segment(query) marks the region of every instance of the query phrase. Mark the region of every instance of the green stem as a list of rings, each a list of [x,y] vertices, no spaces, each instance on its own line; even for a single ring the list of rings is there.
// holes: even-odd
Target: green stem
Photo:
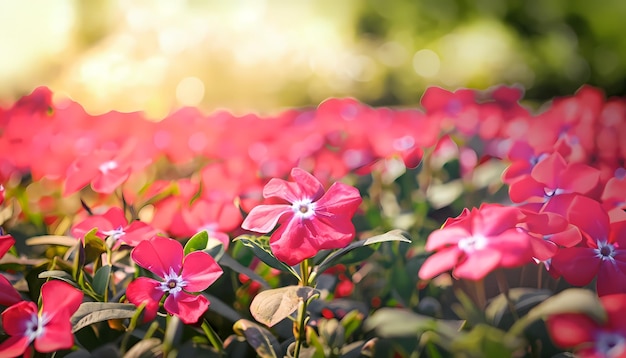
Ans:
[[[219,336],[217,334],[205,318],[203,321],[201,327],[204,332],[206,336],[213,346],[220,354],[220,356],[222,356],[224,352],[223,343]]]
[[[294,358],[299,358],[300,352],[305,339],[306,334],[305,332],[308,321],[307,310],[308,300],[301,298],[298,304],[298,311],[296,320],[294,322],[294,335],[295,339]],[[310,282],[311,276],[310,267],[310,260],[306,259],[300,263],[301,278],[300,282],[300,286],[313,286],[313,282]]]
[[[516,321],[519,320],[519,316],[516,311],[513,301],[511,300],[509,287],[504,271],[497,269],[496,272],[496,277],[499,289],[504,295],[506,299],[508,307],[513,316]]]

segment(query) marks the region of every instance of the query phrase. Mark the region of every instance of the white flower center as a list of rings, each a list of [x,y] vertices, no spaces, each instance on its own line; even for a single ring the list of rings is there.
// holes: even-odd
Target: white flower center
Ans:
[[[485,248],[487,245],[487,240],[484,236],[480,235],[474,235],[469,237],[461,239],[457,244],[460,249],[467,253],[468,253]]]
[[[170,269],[169,273],[164,277],[164,281],[160,283],[160,289],[165,292],[171,294],[175,295],[180,292],[181,292],[183,288],[187,285],[187,282],[171,268]]]
[[[103,174],[107,174],[110,170],[113,170],[117,168],[118,167],[118,163],[115,161],[111,160],[103,163],[99,166],[99,169]]]
[[[601,356],[606,357],[619,357],[623,355],[626,350],[626,338],[619,334],[612,332],[600,332],[596,337],[595,346],[596,350]]]
[[[596,257],[597,257],[603,260],[609,260],[614,263],[614,258],[616,251],[614,246],[604,240],[597,240],[597,247],[598,248],[593,251],[596,253]]]
[[[315,214],[315,204],[309,199],[296,200],[292,205],[292,209],[296,216],[302,219],[307,219]]]
[[[31,317],[30,321],[26,322],[26,327],[25,334],[31,342],[43,334],[45,325],[48,323],[49,319],[44,312],[40,318],[35,312]]]
[[[120,238],[125,235],[125,231],[124,231],[122,226],[120,226],[117,228],[112,230],[104,231],[102,233],[107,236],[111,237],[114,241],[116,241]]]

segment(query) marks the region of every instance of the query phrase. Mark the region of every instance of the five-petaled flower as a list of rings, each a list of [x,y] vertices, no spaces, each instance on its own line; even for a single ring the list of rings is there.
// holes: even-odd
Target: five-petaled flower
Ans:
[[[458,218],[448,219],[442,228],[431,233],[424,248],[428,251],[437,251],[424,262],[419,272],[419,277],[425,281],[451,269],[454,277],[472,280],[479,280],[495,269],[501,267],[508,268],[521,266],[531,261],[532,254],[530,236],[515,226],[525,217],[519,208],[502,206],[497,204],[483,204],[479,209],[465,210]]]
[[[268,198],[278,198],[289,203],[287,204],[260,205],[252,209],[242,224],[242,228],[259,233],[269,233],[277,224],[281,224],[270,237],[270,247],[276,258],[289,265],[295,265],[325,249],[334,249],[346,247],[355,236],[355,228],[351,221],[362,200],[357,189],[351,186],[339,182],[333,183],[326,193],[321,183],[312,175],[300,168],[294,168],[290,173],[295,182],[289,182],[276,178],[271,179],[263,189],[263,197]]]
[[[12,357],[22,355],[33,341],[36,350],[45,353],[71,348],[74,343],[70,319],[82,302],[83,293],[69,284],[62,281],[54,280],[42,284],[41,295],[42,308],[38,309],[37,304],[30,301],[21,301],[7,308],[2,314],[2,324],[5,331],[10,337],[0,345],[0,357]]]
[[[156,236],[148,240],[140,242],[131,253],[131,257],[136,264],[150,271],[160,278],[160,281],[147,277],[139,277],[128,285],[126,293],[127,299],[132,303],[138,306],[145,302],[144,321],[146,322],[154,319],[160,306],[160,302],[164,295],[168,295],[164,303],[164,307],[167,312],[178,317],[186,324],[195,324],[209,307],[209,300],[201,294],[191,294],[203,291],[216,281],[223,272],[221,268],[209,254],[203,251],[194,251],[185,256],[181,242],[169,238]]]
[[[135,246],[142,241],[151,238],[159,232],[146,223],[141,221],[135,220],[129,223],[124,214],[123,209],[116,207],[112,207],[101,215],[93,215],[78,223],[72,227],[71,232],[73,236],[82,239],[88,232],[94,228],[98,229],[96,235],[104,240],[110,238],[113,248],[117,248],[123,243],[130,246]]]

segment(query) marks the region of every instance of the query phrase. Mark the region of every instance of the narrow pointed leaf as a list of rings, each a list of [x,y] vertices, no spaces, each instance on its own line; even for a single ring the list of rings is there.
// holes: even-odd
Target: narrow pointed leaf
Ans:
[[[255,272],[249,268],[241,264],[229,255],[228,254],[224,254],[219,262],[223,266],[228,267],[235,271],[235,272],[243,274],[247,276],[251,279],[261,284],[263,288],[268,288],[270,286],[265,279]]]
[[[136,306],[132,304],[118,303],[112,303],[86,302],[81,304],[81,305],[71,318],[72,327],[72,331],[75,332],[85,327],[94,323],[115,319],[121,319],[130,318],[136,313]]]
[[[396,241],[410,243],[411,241],[407,232],[400,230],[393,230],[384,234],[371,237],[367,239],[356,241],[345,247],[334,252],[328,256],[316,267],[315,271],[322,274],[323,272],[337,263],[339,259],[354,250],[366,247],[367,246],[379,243]]]
[[[299,277],[293,268],[286,264],[278,260],[272,253],[269,247],[269,245],[266,241],[261,238],[256,238],[250,235],[241,235],[232,241],[239,241],[245,246],[250,247],[253,251],[254,255],[266,264],[271,267],[285,272],[291,272],[294,276]]]
[[[107,265],[97,270],[96,274],[94,275],[93,284],[93,288],[96,293],[102,296],[106,296],[110,280],[111,270],[111,266]]]
[[[77,243],[78,239],[73,237],[68,236],[52,235],[45,235],[39,236],[29,238],[25,240],[26,245],[30,246],[41,245],[55,245],[71,247]]]

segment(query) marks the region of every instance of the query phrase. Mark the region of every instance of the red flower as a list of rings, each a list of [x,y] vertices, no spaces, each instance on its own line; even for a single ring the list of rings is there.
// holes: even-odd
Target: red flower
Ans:
[[[621,358],[626,357],[626,321],[622,318],[626,310],[626,294],[614,294],[600,297],[600,301],[607,314],[607,321],[601,323],[596,321],[584,314],[578,313],[559,314],[548,317],[546,324],[554,344],[562,348],[575,348],[577,357],[592,357],[596,358],[609,357]]]
[[[71,348],[74,343],[70,318],[82,303],[83,293],[72,286],[62,281],[55,280],[44,283],[41,289],[41,298],[42,306],[40,310],[34,302],[22,301],[6,309],[2,314],[2,322],[4,330],[10,337],[0,345],[0,356],[11,357],[22,355],[33,341],[36,350],[45,353]]]
[[[1,183],[0,186],[0,205],[4,202],[5,198],[5,189],[3,185]]]
[[[426,251],[438,251],[426,260],[418,273],[420,278],[424,280],[432,278],[453,268],[453,275],[457,278],[463,278],[473,280],[479,280],[498,267],[514,267],[523,265],[531,261],[532,253],[529,235],[515,227],[523,218],[522,212],[518,208],[502,206],[495,204],[484,204],[478,209],[466,210],[458,217],[447,221],[442,228],[430,234],[425,247]]]
[[[157,234],[157,230],[145,223],[140,221],[133,221],[130,225],[125,217],[122,209],[117,207],[111,207],[108,211],[101,215],[94,215],[87,218],[74,226],[71,230],[73,236],[79,238],[83,238],[85,234],[94,228],[98,228],[96,235],[103,239],[111,238],[113,242],[113,247],[118,247],[122,242],[130,246],[137,246],[140,242],[152,237]]]
[[[216,281],[223,272],[221,268],[210,255],[202,251],[195,251],[184,257],[183,247],[180,242],[169,238],[156,236],[151,239],[140,242],[133,250],[131,254],[132,259],[140,266],[150,271],[160,278],[160,281],[146,277],[140,277],[131,282],[127,288],[126,295],[129,301],[138,306],[145,302],[144,320],[145,322],[155,319],[162,297],[167,294],[164,305],[167,312],[177,316],[186,324],[196,323],[208,308],[210,302],[202,295],[194,295],[189,292],[202,292]]]
[[[598,202],[583,196],[574,196],[566,210],[568,220],[580,229],[583,235],[582,246],[560,249],[552,259],[552,264],[568,283],[578,286],[586,286],[596,277],[597,293],[601,296],[613,293],[626,293],[626,221],[616,222],[610,222],[609,217]]]
[[[313,176],[300,168],[294,168],[290,173],[295,182],[289,182],[276,178],[270,180],[263,190],[263,197],[268,198],[278,198],[290,204],[260,205],[253,208],[242,224],[242,228],[261,233],[269,233],[277,224],[281,224],[270,237],[270,247],[277,258],[289,265],[295,265],[308,258],[313,257],[319,250],[341,248],[347,246],[355,236],[355,229],[351,221],[362,200],[357,189],[339,182],[334,183],[325,194],[322,184]]]

